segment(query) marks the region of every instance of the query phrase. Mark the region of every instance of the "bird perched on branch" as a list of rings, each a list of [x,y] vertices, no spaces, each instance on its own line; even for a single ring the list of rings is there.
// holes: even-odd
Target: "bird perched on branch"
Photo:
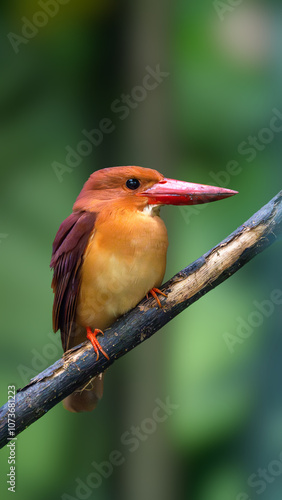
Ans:
[[[60,329],[64,352],[89,338],[97,355],[108,356],[99,343],[97,337],[119,317],[137,305],[146,295],[151,294],[161,307],[159,295],[164,295],[158,288],[161,284],[165,273],[168,242],[166,227],[159,215],[161,205],[189,205],[200,204],[222,199],[237,194],[232,190],[168,179],[156,170],[134,166],[107,168],[94,172],[85,184],[74,204],[72,213],[61,225],[54,240],[52,257],[50,266],[53,270],[52,286],[54,293],[53,318],[53,327],[55,332]],[[64,407],[72,412],[89,411],[95,408],[103,392],[103,375],[99,375],[85,387],[73,393],[64,400]]]

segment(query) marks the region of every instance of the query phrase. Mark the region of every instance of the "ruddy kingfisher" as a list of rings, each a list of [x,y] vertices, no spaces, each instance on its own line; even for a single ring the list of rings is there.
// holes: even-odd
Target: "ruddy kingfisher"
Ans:
[[[52,287],[54,292],[53,317],[53,329],[61,331],[62,346],[65,351],[89,339],[97,355],[108,356],[99,343],[97,337],[119,317],[137,305],[147,295],[151,293],[160,308],[161,303],[158,295],[166,297],[159,289],[165,273],[168,239],[166,227],[160,216],[160,206],[165,205],[188,205],[201,204],[226,198],[238,193],[232,190],[170,179],[155,170],[134,166],[125,166],[101,169],[93,173],[84,185],[73,206],[73,213],[63,221],[55,237],[50,267],[53,269]],[[64,400],[64,407],[72,412],[92,411],[103,394],[103,375],[101,374],[90,381],[87,386],[76,391]]]

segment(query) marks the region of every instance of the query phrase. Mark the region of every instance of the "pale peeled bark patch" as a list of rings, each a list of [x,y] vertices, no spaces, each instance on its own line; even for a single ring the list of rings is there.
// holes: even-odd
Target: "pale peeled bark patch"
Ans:
[[[224,243],[219,247],[216,248],[206,259],[202,267],[186,278],[174,284],[171,292],[168,297],[167,302],[181,302],[190,298],[196,294],[208,284],[216,280],[223,272],[231,267],[238,259],[246,249],[251,247],[256,244],[261,237],[266,232],[267,228],[264,224],[261,224],[253,228],[246,228],[240,235],[236,235],[231,241]]]

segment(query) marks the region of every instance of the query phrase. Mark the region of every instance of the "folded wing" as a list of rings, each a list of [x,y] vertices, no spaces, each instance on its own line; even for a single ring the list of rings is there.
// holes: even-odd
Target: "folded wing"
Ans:
[[[52,287],[55,294],[53,308],[53,328],[55,333],[60,328],[63,348],[64,350],[68,349],[69,340],[75,326],[75,317],[77,301],[81,282],[81,267],[83,262],[85,249],[86,249],[89,239],[95,228],[95,222],[97,217],[97,213],[79,211],[81,212],[74,212],[66,219],[62,223],[56,235],[53,245],[52,257],[50,267],[54,270],[53,274]]]

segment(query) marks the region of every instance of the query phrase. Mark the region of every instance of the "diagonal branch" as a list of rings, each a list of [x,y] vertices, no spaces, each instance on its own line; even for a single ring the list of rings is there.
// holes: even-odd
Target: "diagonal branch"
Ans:
[[[66,352],[62,358],[31,380],[29,384],[18,391],[15,398],[16,402],[16,434],[18,434],[46,413],[68,395],[87,382],[94,376],[108,368],[113,362],[150,337],[177,315],[232,275],[259,253],[263,251],[282,236],[282,190],[276,197],[254,215],[244,224],[214,248],[183,270],[162,286],[162,290],[168,295],[167,299],[162,299],[163,309],[155,308],[152,299],[144,300],[105,331],[105,336],[99,341],[110,357],[109,361],[102,355],[97,362],[92,346],[88,341]],[[3,447],[13,434],[9,433],[8,420],[9,407],[7,402],[0,410],[0,447]]]

